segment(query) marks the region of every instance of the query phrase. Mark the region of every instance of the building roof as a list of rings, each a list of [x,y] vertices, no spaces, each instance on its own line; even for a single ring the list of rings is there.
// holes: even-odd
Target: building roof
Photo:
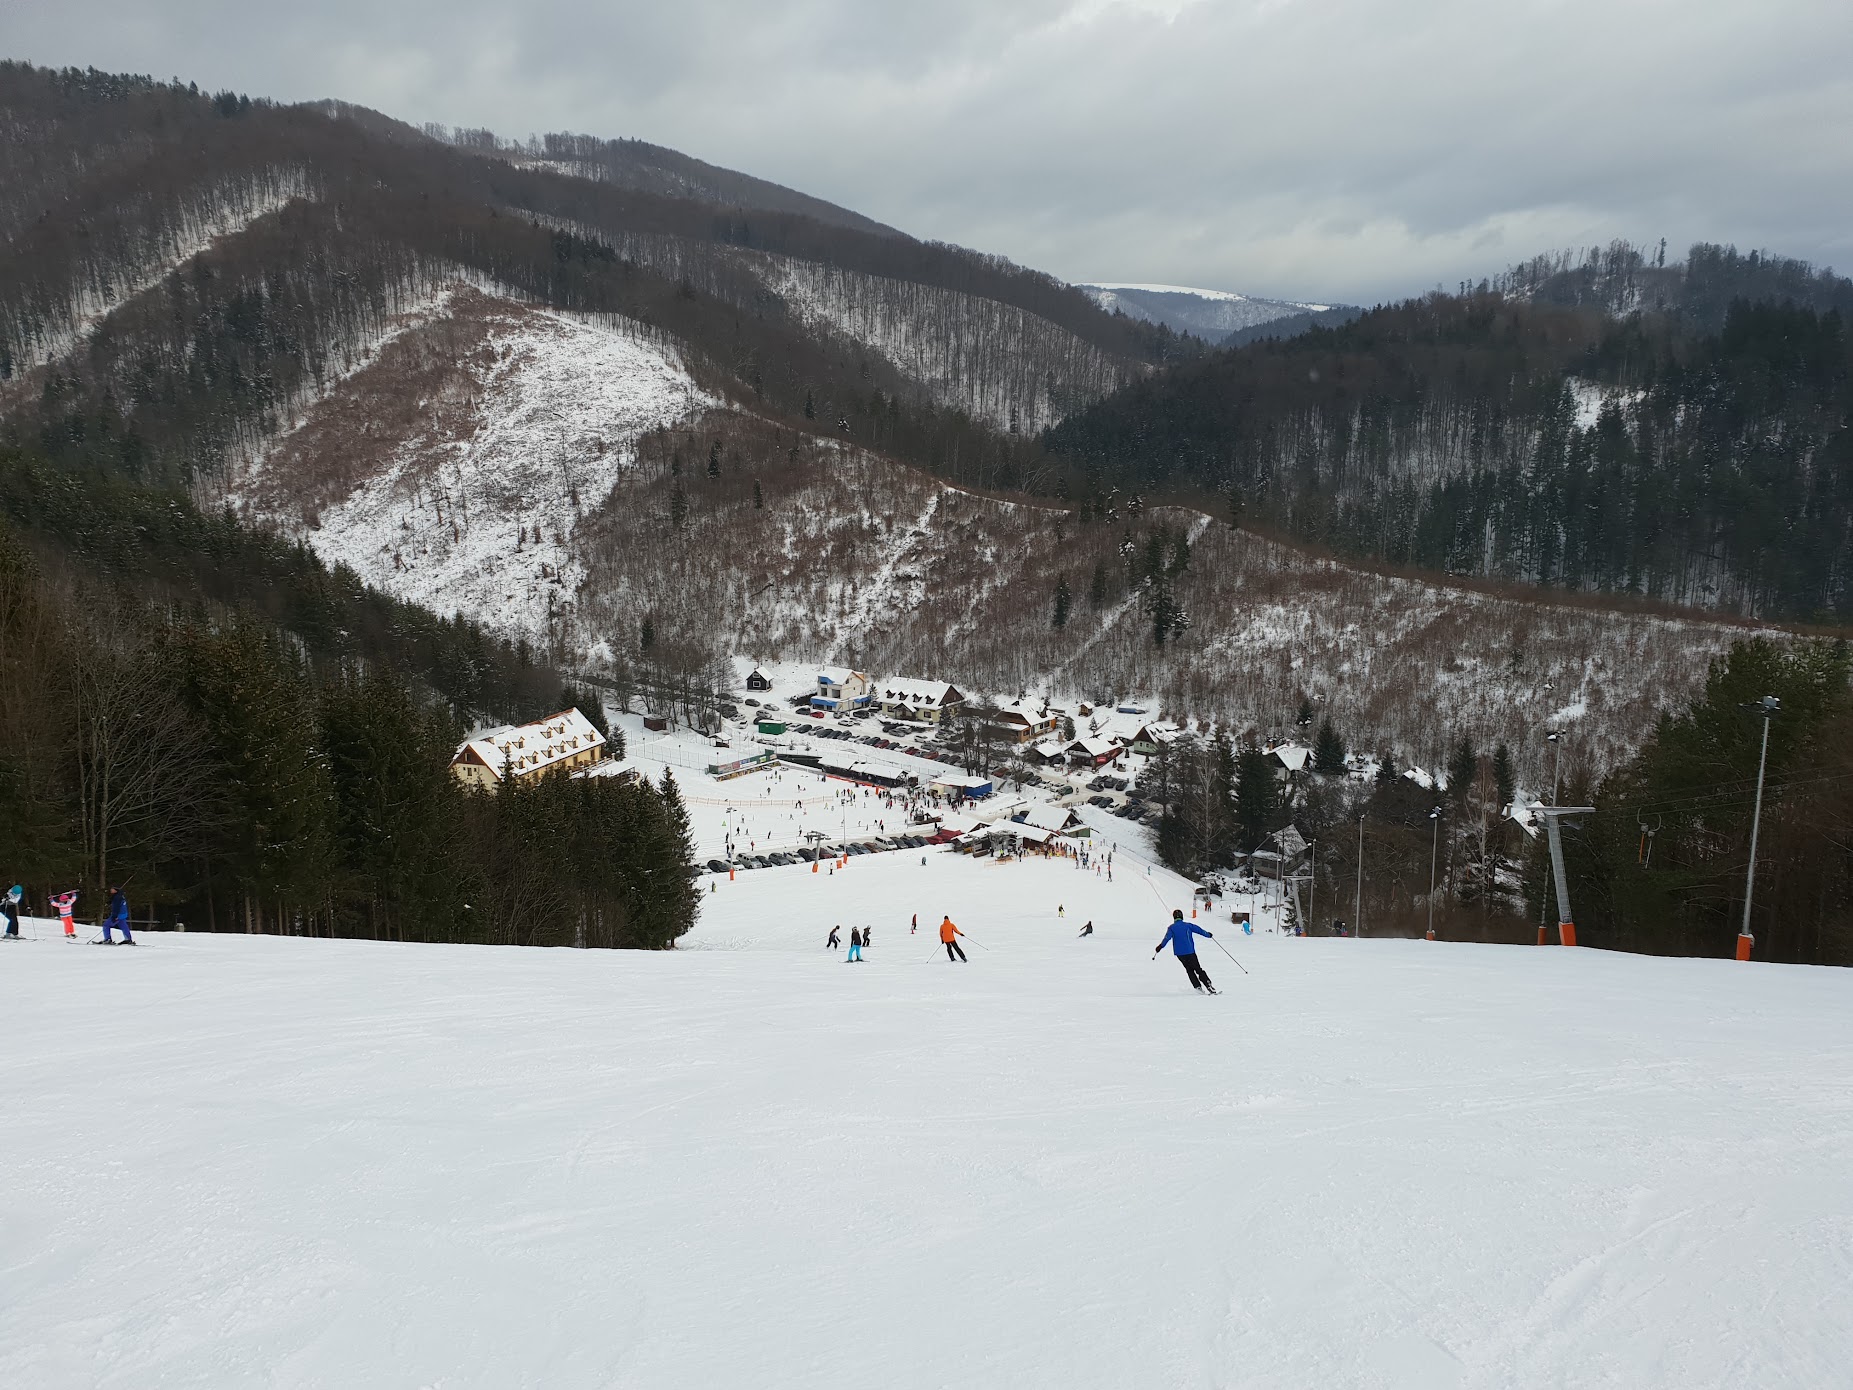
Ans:
[[[1297,772],[1304,769],[1311,755],[1311,750],[1305,746],[1289,740],[1269,750],[1269,754],[1290,771]]]
[[[837,666],[826,666],[818,668],[817,677],[819,683],[841,687],[853,680],[860,680],[866,685],[870,679],[866,674],[849,668]]]
[[[991,824],[986,833],[992,837],[1011,836],[1023,841],[1035,843],[1045,843],[1053,837],[1053,832],[1029,823],[1008,821]]]
[[[1024,816],[1024,823],[1051,832],[1058,833],[1068,828],[1077,818],[1071,808],[1045,803],[1032,806]]]
[[[1184,730],[1174,722],[1165,720],[1155,720],[1141,725],[1134,735],[1134,742],[1147,742],[1155,745],[1168,744],[1183,736]]]
[[[963,696],[947,682],[921,680],[902,677],[891,677],[880,683],[878,694],[883,703],[902,705],[912,708],[938,708],[950,703],[963,701]]]
[[[458,746],[452,762],[476,762],[487,768],[498,780],[508,771],[517,776],[530,775],[576,755],[603,746],[606,741],[579,710],[572,708],[532,723],[518,726],[501,726],[481,732]]]
[[[1124,746],[1115,738],[1096,736],[1078,738],[1068,745],[1068,751],[1080,751],[1091,757],[1097,758],[1119,753]]]

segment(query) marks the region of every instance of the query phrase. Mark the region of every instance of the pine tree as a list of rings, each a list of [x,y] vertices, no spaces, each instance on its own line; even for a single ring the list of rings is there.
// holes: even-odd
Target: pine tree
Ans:
[[[1053,627],[1057,630],[1063,629],[1069,619],[1072,600],[1065,576],[1059,578],[1054,592],[1052,622]]]
[[[816,419],[816,409],[813,394],[807,390],[803,408],[804,419],[811,420]]]
[[[1306,696],[1302,694],[1295,719],[1296,725],[1303,731],[1311,726],[1315,717],[1315,713],[1311,700]]]
[[[1105,562],[1097,562],[1092,575],[1089,590],[1089,601],[1090,609],[1097,612],[1104,608],[1108,598],[1108,574]]]
[[[688,499],[679,479],[673,484],[670,501],[670,517],[673,528],[679,531],[685,526],[689,510]]]
[[[717,480],[721,475],[721,442],[717,439],[712,442],[707,465],[707,476],[712,480]]]
[[[1516,780],[1509,749],[1503,741],[1496,745],[1493,756],[1493,772],[1501,809],[1510,808],[1516,795]]]
[[[1238,486],[1231,484],[1225,494],[1230,528],[1235,529],[1240,527],[1244,516],[1245,500],[1242,489]]]
[[[645,653],[649,652],[655,645],[656,637],[655,626],[652,615],[646,614],[642,619],[640,632],[639,651]]]
[[[1326,776],[1342,775],[1346,770],[1347,747],[1344,741],[1335,729],[1329,717],[1321,720],[1314,745],[1313,760],[1315,772]]]
[[[756,478],[753,483],[752,493],[754,510],[760,510],[764,508],[764,497],[760,481]]]
[[[1235,798],[1235,817],[1239,848],[1244,852],[1251,852],[1260,847],[1274,828],[1279,805],[1279,790],[1271,764],[1261,750],[1251,745],[1243,750],[1237,763]]]
[[[1479,758],[1469,736],[1462,734],[1449,760],[1447,771],[1449,795],[1458,801],[1464,799],[1473,783],[1479,767]]]

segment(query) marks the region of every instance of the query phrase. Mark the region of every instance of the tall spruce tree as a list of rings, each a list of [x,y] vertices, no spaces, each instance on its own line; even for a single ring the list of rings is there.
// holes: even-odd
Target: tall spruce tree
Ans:
[[[1516,776],[1508,746],[1502,741],[1496,745],[1493,755],[1492,768],[1501,809],[1510,808],[1516,796]]]
[[[1447,768],[1448,794],[1456,801],[1464,800],[1476,777],[1479,767],[1479,756],[1469,736],[1463,733],[1450,756]]]
[[[1344,740],[1337,732],[1330,718],[1326,717],[1320,721],[1313,751],[1314,772],[1328,776],[1342,775],[1346,770],[1347,747]]]
[[[1280,795],[1272,764],[1260,748],[1250,745],[1242,750],[1237,762],[1234,810],[1239,847],[1244,853],[1259,849],[1276,826]]]

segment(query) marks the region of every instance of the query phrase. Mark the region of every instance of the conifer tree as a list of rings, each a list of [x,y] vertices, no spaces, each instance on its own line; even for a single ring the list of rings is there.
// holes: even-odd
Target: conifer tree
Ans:
[[[1347,749],[1344,740],[1336,731],[1328,716],[1321,720],[1314,745],[1313,760],[1315,772],[1326,776],[1342,775],[1346,770]]]
[[[1089,608],[1098,613],[1104,607],[1108,598],[1108,576],[1105,562],[1096,562],[1089,588]]]
[[[1239,848],[1244,852],[1251,852],[1260,847],[1274,828],[1279,806],[1279,790],[1271,764],[1259,748],[1250,745],[1242,751],[1237,762],[1235,797],[1235,817]]]
[[[1516,779],[1509,749],[1502,740],[1495,746],[1492,768],[1501,809],[1510,808],[1516,794]]]
[[[1058,578],[1053,600],[1052,626],[1057,630],[1063,629],[1069,619],[1072,601],[1070,591],[1065,576]]]
[[[1479,757],[1469,736],[1462,734],[1447,764],[1448,794],[1457,801],[1463,800],[1473,783],[1479,767]]]

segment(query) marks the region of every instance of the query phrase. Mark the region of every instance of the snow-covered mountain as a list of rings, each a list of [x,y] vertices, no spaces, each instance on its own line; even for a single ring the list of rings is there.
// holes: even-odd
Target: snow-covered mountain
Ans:
[[[1104,283],[1080,283],[1076,285],[1106,310],[1120,312],[1138,321],[1162,324],[1175,331],[1189,333],[1210,342],[1219,342],[1234,332],[1301,315],[1323,313],[1346,306],[1272,299],[1218,290],[1158,284]]]
[[[1343,729],[1431,765],[1446,755],[1430,710],[1445,700],[1453,727],[1524,746],[1528,730],[1565,722],[1577,728],[1576,756],[1603,767],[1632,746],[1742,630],[1731,625],[1531,602],[1353,568],[1228,528],[1193,511],[1160,507],[1089,525],[1062,509],[975,495],[825,430],[795,431],[704,385],[671,341],[619,316],[576,315],[522,301],[486,283],[459,280],[433,288],[235,479],[225,499],[253,520],[291,534],[380,587],[444,613],[460,612],[596,673],[634,659],[641,620],[651,618],[658,648],[696,671],[735,655],[770,661],[839,660],[877,671],[931,673],[983,693],[1037,691],[1100,702],[1135,693],[1166,713],[1240,729],[1281,730],[1305,695],[1321,702]],[[1192,555],[1173,588],[1192,625],[1185,636],[1154,645],[1148,591],[1130,574],[1124,544],[1131,533],[1190,537]],[[1064,628],[1050,621],[1057,581],[1074,596]]]

